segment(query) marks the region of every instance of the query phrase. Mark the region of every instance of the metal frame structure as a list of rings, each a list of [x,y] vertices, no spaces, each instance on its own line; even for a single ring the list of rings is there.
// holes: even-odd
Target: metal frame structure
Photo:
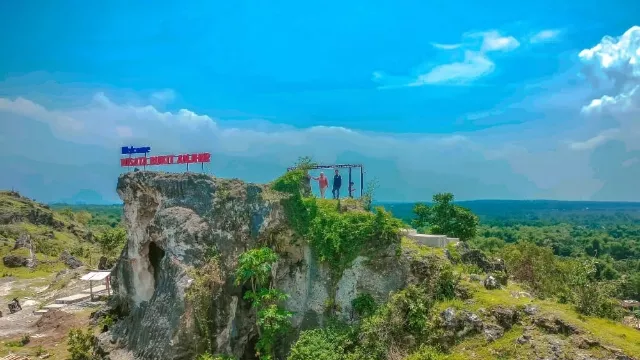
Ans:
[[[307,169],[311,170],[328,169],[333,169],[348,168],[349,170],[348,174],[349,178],[348,187],[352,181],[352,168],[360,168],[360,198],[363,194],[364,182],[364,168],[362,164],[334,164],[332,165],[319,165],[311,166]],[[289,167],[286,171],[291,171],[297,169],[297,167]],[[348,196],[350,195],[347,186]]]

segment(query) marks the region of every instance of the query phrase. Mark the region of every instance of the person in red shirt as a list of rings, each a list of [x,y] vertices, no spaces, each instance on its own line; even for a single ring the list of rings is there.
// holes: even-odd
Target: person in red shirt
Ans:
[[[325,197],[325,193],[328,186],[328,178],[323,174],[325,173],[321,172],[319,177],[313,177],[313,179],[318,181],[321,197],[323,200]]]

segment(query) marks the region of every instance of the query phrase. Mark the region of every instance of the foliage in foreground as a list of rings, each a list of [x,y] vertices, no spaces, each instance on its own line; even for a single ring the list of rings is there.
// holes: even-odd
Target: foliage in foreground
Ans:
[[[275,344],[279,337],[289,329],[292,313],[278,305],[288,297],[285,293],[275,288],[271,274],[273,264],[277,262],[278,256],[272,249],[264,247],[250,250],[240,255],[236,272],[236,285],[250,284],[251,289],[245,293],[244,299],[250,301],[255,312],[259,339],[256,345],[256,354],[262,360],[269,360],[274,358],[275,352]]]
[[[96,358],[94,349],[95,339],[92,330],[88,329],[84,332],[80,329],[70,329],[68,336],[68,351],[70,360],[95,360]]]

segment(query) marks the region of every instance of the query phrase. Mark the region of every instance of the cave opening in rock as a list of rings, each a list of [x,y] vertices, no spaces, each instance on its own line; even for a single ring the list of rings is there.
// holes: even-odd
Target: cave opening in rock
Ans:
[[[165,255],[165,251],[153,242],[149,243],[149,250],[148,254],[150,263],[153,269],[153,274],[155,286],[157,286],[159,278],[160,272],[160,264]]]

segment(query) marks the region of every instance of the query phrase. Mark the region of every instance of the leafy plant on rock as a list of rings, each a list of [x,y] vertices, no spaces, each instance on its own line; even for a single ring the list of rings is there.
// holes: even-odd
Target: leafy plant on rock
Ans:
[[[279,336],[288,330],[292,313],[278,305],[288,297],[285,293],[275,288],[272,276],[272,265],[278,261],[278,256],[272,249],[264,247],[247,251],[240,256],[236,270],[236,285],[250,284],[251,289],[245,293],[244,299],[250,301],[256,313],[256,322],[259,339],[256,345],[256,352],[261,360],[273,359],[275,350],[275,344]]]

